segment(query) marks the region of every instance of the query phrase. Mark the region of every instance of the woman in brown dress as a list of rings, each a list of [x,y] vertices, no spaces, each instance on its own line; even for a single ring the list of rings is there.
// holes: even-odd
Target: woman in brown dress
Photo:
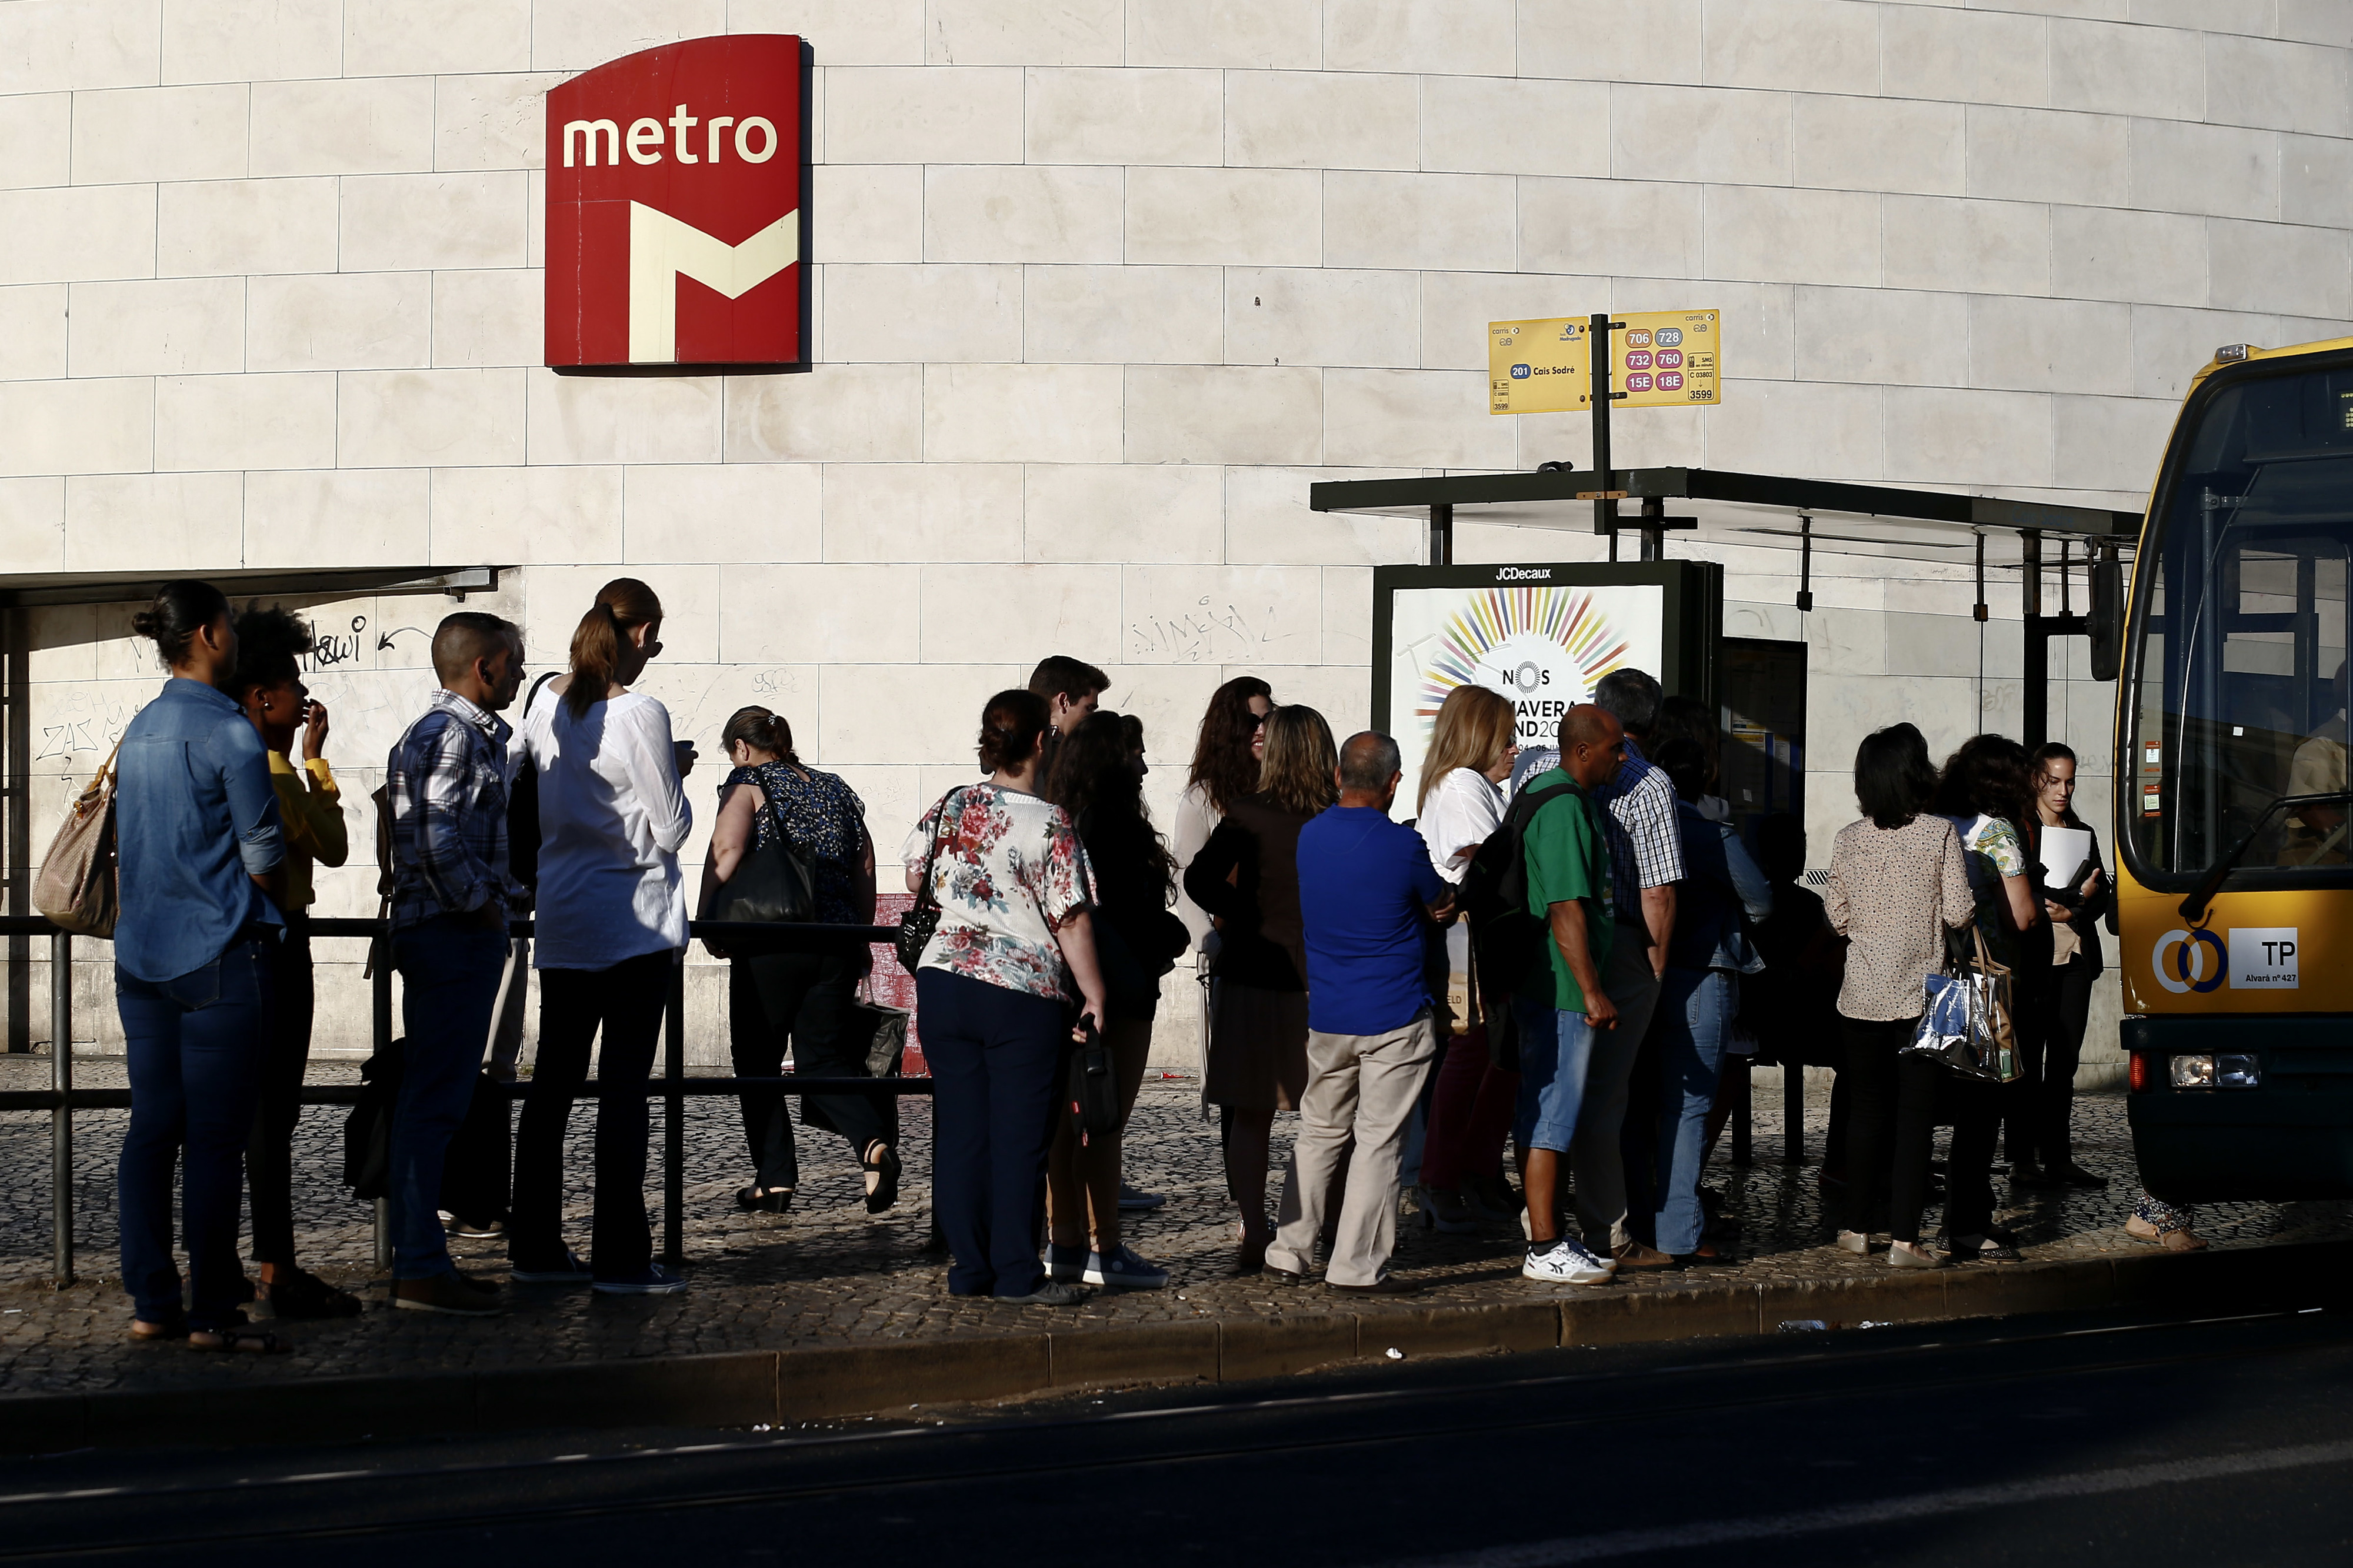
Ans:
[[[1268,716],[1259,790],[1231,804],[1223,820],[1185,870],[1185,892],[1216,921],[1222,940],[1215,973],[1206,1097],[1224,1111],[1224,1152],[1229,1193],[1240,1209],[1241,1268],[1250,1273],[1261,1267],[1271,1232],[1265,1205],[1271,1133],[1275,1110],[1296,1110],[1307,1082],[1305,963],[1296,869],[1299,829],[1336,799],[1336,752],[1330,728],[1313,708],[1280,707]]]

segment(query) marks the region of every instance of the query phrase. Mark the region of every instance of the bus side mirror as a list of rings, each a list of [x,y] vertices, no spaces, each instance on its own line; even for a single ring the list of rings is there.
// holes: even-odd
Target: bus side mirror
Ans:
[[[2105,682],[2118,679],[2123,654],[2125,604],[2123,574],[2116,549],[2103,546],[2094,559],[2090,574],[2090,604],[2087,620],[2090,672],[2094,679]]]

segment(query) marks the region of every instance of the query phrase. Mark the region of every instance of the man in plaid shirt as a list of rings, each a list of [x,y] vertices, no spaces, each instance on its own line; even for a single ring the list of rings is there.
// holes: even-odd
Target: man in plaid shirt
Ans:
[[[1620,1018],[1616,1028],[1597,1035],[1571,1154],[1579,1225],[1591,1249],[1609,1252],[1620,1269],[1670,1268],[1673,1259],[1638,1241],[1628,1230],[1628,1184],[1620,1149],[1630,1087],[1657,1002],[1676,910],[1676,884],[1685,878],[1672,785],[1663,772],[1645,760],[1639,747],[1651,741],[1662,696],[1661,684],[1647,673],[1629,668],[1607,675],[1596,687],[1594,703],[1616,718],[1625,731],[1624,760],[1614,779],[1595,791],[1611,862],[1618,928],[1602,978]]]
[[[523,895],[509,873],[507,830],[512,730],[497,713],[511,704],[524,675],[521,633],[512,623],[479,612],[459,612],[440,622],[431,653],[441,688],[389,754],[385,792],[391,839],[393,962],[404,981],[405,1058],[391,1135],[388,1203],[394,1250],[394,1305],[407,1310],[480,1317],[498,1311],[495,1287],[460,1275],[448,1255],[438,1205],[448,1144],[470,1105],[508,953],[507,920]]]

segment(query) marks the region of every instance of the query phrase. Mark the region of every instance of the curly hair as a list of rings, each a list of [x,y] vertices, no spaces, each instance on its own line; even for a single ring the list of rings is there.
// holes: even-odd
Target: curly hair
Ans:
[[[1203,786],[1212,806],[1222,815],[1233,802],[1259,788],[1260,761],[1252,755],[1252,742],[1261,720],[1249,707],[1252,700],[1272,700],[1270,684],[1255,677],[1242,676],[1228,680],[1213,693],[1202,721],[1187,783]]]
[[[299,658],[312,652],[317,643],[311,624],[284,606],[249,602],[246,608],[235,614],[233,625],[238,642],[238,658],[230,690],[240,697],[258,688],[275,688],[299,678]]]
[[[1981,734],[1968,740],[1948,758],[1938,779],[1934,809],[1944,814],[1959,816],[1985,816],[2005,819],[2023,838],[2040,819],[2032,809],[2031,775],[2027,753],[2021,744],[2000,735]]]

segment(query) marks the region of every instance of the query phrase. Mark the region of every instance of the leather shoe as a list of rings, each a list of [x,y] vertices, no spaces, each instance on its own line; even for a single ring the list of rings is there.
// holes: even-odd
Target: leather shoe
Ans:
[[[1330,1289],[1354,1295],[1380,1296],[1402,1296],[1418,1294],[1420,1287],[1392,1274],[1385,1274],[1371,1284],[1353,1285],[1326,1282]],[[1270,1265],[1267,1271],[1271,1274],[1281,1272]]]
[[[1635,1241],[1631,1241],[1614,1249],[1612,1254],[1620,1269],[1663,1269],[1675,1268],[1675,1259],[1669,1255]]]

